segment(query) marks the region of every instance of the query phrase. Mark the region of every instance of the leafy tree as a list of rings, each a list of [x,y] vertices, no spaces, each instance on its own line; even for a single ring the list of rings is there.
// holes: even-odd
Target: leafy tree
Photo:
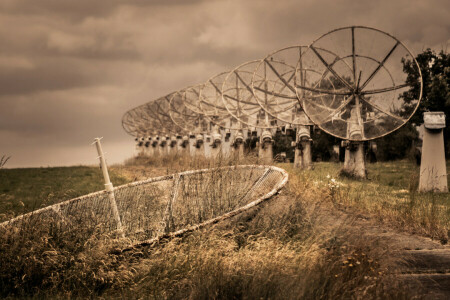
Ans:
[[[295,141],[295,135],[293,130],[288,134],[284,134],[280,131],[277,131],[274,136],[273,153],[274,156],[282,152],[286,152],[286,158],[293,161],[294,157],[294,149],[291,144],[292,144],[292,141]]]
[[[316,127],[311,136],[313,141],[312,146],[312,157],[313,161],[329,161],[333,154],[333,145],[337,145],[340,144],[340,140],[337,138],[322,131]]]
[[[414,146],[417,145],[418,133],[414,125],[410,122],[404,125],[404,126],[390,134],[382,138],[376,139],[377,149],[377,159],[381,161],[389,161],[393,160],[402,159],[409,155],[411,159],[415,157]]]
[[[444,51],[437,53],[429,48],[417,55],[416,59],[419,65],[422,74],[423,88],[422,100],[418,109],[411,119],[411,122],[419,125],[423,124],[423,113],[427,111],[443,111],[447,119],[447,124],[450,120],[450,54]],[[410,108],[413,100],[418,99],[420,90],[419,74],[417,69],[411,60],[402,60],[404,73],[407,73],[407,82],[412,85],[411,89],[403,93],[400,97],[404,99],[406,103],[411,105],[406,107],[406,111]],[[447,158],[450,153],[450,126],[446,126],[444,130],[444,138],[446,142],[446,148]]]

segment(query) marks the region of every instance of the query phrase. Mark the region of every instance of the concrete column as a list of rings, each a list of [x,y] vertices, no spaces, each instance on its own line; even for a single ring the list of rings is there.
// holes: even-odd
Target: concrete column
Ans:
[[[149,157],[153,156],[152,137],[151,139],[151,137],[147,137],[145,144],[145,155]]]
[[[307,169],[311,169],[312,167],[311,141],[310,132],[310,126],[299,126],[297,130],[295,146],[294,161],[294,168]]]
[[[367,179],[367,174],[365,164],[364,146],[363,142],[353,142],[347,141],[346,143],[345,158],[344,165],[341,171],[342,174],[348,176],[363,179]],[[347,128],[347,135],[350,139],[355,140],[360,140],[364,135],[364,131],[363,124],[361,124],[361,120],[360,116],[359,105],[355,105],[351,110],[351,114]],[[357,102],[360,99],[356,98]]]
[[[243,130],[240,130],[236,131],[232,145],[233,158],[239,161],[243,159],[244,157],[244,135],[242,131]]]
[[[169,150],[169,154],[174,155],[176,154],[178,149],[177,148],[177,140],[176,135],[175,137],[174,135],[170,137]]]
[[[367,178],[367,174],[365,166],[364,146],[363,142],[347,142],[345,153],[345,159],[343,168],[341,170],[341,174],[352,177],[363,179]]]
[[[144,156],[145,154],[145,139],[146,138],[143,137],[139,138],[138,147],[138,156]]]
[[[225,157],[229,157],[230,153],[231,137],[231,133],[228,129],[225,133],[225,136],[223,137],[222,144],[222,148],[221,146],[222,152],[222,156]]]
[[[198,134],[196,137],[195,143],[194,147],[195,147],[194,151],[194,155],[197,157],[205,157],[204,141],[203,136],[202,134]]]
[[[445,116],[443,112],[424,112],[424,130],[420,170],[419,191],[422,192],[448,192],[447,174],[446,167],[445,152],[443,130],[445,127]]]
[[[212,156],[212,139],[210,135],[209,134],[205,136],[204,137],[204,145],[205,143],[204,150],[204,156],[207,158],[211,158]]]
[[[259,156],[261,163],[266,164],[272,164],[273,162],[273,141],[271,132],[268,130],[264,130],[262,133],[260,140],[259,147]]]
[[[156,135],[152,137],[152,142],[150,146],[151,146],[153,150],[153,155],[155,156],[159,156],[160,154],[159,139],[160,138]]]
[[[140,151],[141,149],[140,145],[141,141],[140,143],[140,138],[136,137],[135,140],[135,156],[139,156]]]
[[[212,140],[210,146],[210,152],[211,158],[215,159],[219,157],[222,153],[222,138],[221,134],[217,131],[215,132],[214,132],[212,136]]]
[[[159,143],[159,147],[160,155],[164,156],[167,155],[167,146],[168,148],[167,139],[165,137],[161,137]]]
[[[190,143],[189,136],[185,135],[186,136],[183,136],[180,143],[179,144],[179,150],[182,155],[187,157],[190,156]]]

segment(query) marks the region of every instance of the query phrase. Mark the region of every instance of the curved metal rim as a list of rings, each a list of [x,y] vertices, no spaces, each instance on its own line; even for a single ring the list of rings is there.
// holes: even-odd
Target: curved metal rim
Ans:
[[[184,234],[216,223],[232,217],[249,209],[258,205],[264,201],[269,199],[281,190],[287,183],[289,176],[285,170],[281,168],[273,166],[251,165],[239,165],[235,166],[228,166],[216,168],[205,169],[186,171],[169,175],[162,176],[134,182],[119,186],[114,188],[114,192],[129,187],[134,187],[150,183],[161,181],[174,179],[176,176],[193,175],[191,174],[212,172],[225,169],[264,169],[276,171],[281,173],[282,177],[278,183],[274,186],[271,191],[247,204],[222,215],[213,218],[198,224],[192,225],[171,233],[159,235],[153,238],[135,243],[121,250],[123,251],[130,250],[136,247],[150,245],[164,238],[173,238]],[[52,209],[57,209],[61,206],[72,202],[79,201],[95,196],[99,196],[107,193],[107,190],[91,193],[83,196],[64,201],[60,203],[54,204],[17,217],[4,222],[0,224],[3,227],[16,222],[26,217]]]
[[[243,63],[232,70],[231,70],[225,79],[221,89],[222,91],[222,100],[226,108],[230,115],[240,122],[242,124],[244,124],[249,128],[272,129],[276,129],[282,125],[272,126],[265,126],[250,124],[246,122],[245,122],[240,118],[235,115],[225,103],[224,96],[224,88],[227,81],[231,74],[232,74],[237,71],[241,68],[247,65],[260,62],[260,60],[254,60]],[[254,106],[258,106],[262,108],[257,101]],[[252,89],[252,94],[254,98],[254,95],[253,91]]]
[[[421,70],[419,65],[414,55],[409,48],[408,48],[399,40],[395,37],[388,33],[378,29],[366,26],[348,26],[344,27],[338,28],[324,34],[318,38],[313,41],[308,47],[309,48],[315,43],[322,38],[328,35],[337,31],[350,29],[352,28],[356,28],[372,30],[386,35],[390,37],[396,41],[405,48],[405,49],[410,55],[412,59],[415,63],[419,73],[420,91],[417,104],[414,110],[409,117],[410,118],[405,119],[405,122],[399,126],[394,128],[394,129],[376,137],[371,138],[359,139],[358,140],[354,139],[350,139],[346,137],[342,137],[330,132],[322,127],[321,124],[316,124],[320,129],[329,134],[335,137],[346,140],[357,142],[361,142],[368,141],[380,138],[390,134],[395,131],[399,129],[403,126],[410,120],[417,110],[419,106],[422,99],[423,87],[423,83]],[[309,116],[305,110],[305,113]]]

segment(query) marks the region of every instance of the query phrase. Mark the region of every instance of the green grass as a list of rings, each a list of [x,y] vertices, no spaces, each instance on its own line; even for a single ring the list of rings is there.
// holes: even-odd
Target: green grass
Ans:
[[[7,169],[0,169],[0,222],[7,220],[13,216],[31,211],[35,209],[97,191],[104,189],[103,179],[101,171],[98,167],[78,166],[72,167],[35,168]],[[115,186],[129,182],[126,178],[114,170],[110,170],[110,174],[111,180]]]

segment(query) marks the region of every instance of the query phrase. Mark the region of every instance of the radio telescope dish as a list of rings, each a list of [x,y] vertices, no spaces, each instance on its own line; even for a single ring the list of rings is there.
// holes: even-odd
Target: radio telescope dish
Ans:
[[[153,128],[161,128],[158,124],[158,115],[153,115],[151,110],[148,110],[148,106],[154,102],[151,102],[146,104],[139,106],[125,113],[122,119],[122,124],[126,132],[136,137],[149,135],[153,130]]]
[[[318,76],[302,83],[297,81],[297,94],[304,110],[310,119],[324,131],[336,137],[352,141],[366,141],[384,136],[396,130],[406,123],[415,112],[421,99],[422,89],[421,84],[419,98],[408,102],[402,98],[402,94],[412,89],[413,83],[407,81],[407,75],[403,70],[403,61],[407,60],[412,61],[422,83],[420,69],[411,52],[397,39],[388,33],[372,28],[360,26],[353,26],[334,30],[324,35],[312,43],[303,55],[308,58],[297,65],[297,72],[305,68],[315,70]]]
[[[203,115],[196,112],[192,110],[186,105],[185,100],[185,91],[181,90],[172,94],[169,103],[169,115],[175,125],[176,124],[183,132],[190,133],[202,133],[208,131],[208,124],[205,119]]]
[[[265,80],[257,75],[258,78],[254,79],[254,72],[259,63],[259,60],[254,60],[240,65],[230,72],[226,77],[222,87],[222,100],[225,107],[231,116],[243,124],[251,128],[273,129],[281,126],[276,119],[265,112],[259,104],[254,95],[252,84],[252,80],[258,82],[257,87],[265,81]]]
[[[247,128],[247,125],[241,123],[236,119],[231,116],[225,106],[222,100],[222,88],[226,78],[229,72],[223,72],[214,76],[207,81],[205,83],[202,87],[200,93],[200,107],[204,114],[205,118],[214,124],[224,129],[234,130],[238,130]]]
[[[308,48],[305,46],[292,46],[275,51],[260,61],[255,70],[252,80],[252,86],[256,101],[271,116],[285,123],[295,125],[314,125],[306,116],[301,108],[296,89],[296,82],[307,80],[309,73],[314,70],[304,70],[296,69],[297,65],[303,66],[300,60],[304,59],[302,53]]]
[[[201,108],[200,107],[200,94],[202,87],[202,85],[195,85],[197,86],[192,86],[187,88],[182,91],[181,95],[185,106],[189,108],[190,110],[195,112],[199,114],[203,114],[203,112]]]
[[[152,128],[154,132],[159,132],[163,134],[178,134],[181,130],[174,124],[169,115],[169,100],[172,94],[169,94],[154,101],[147,104],[146,106],[147,114],[157,121]]]
[[[139,125],[136,121],[136,114],[139,107],[137,107],[128,111],[123,115],[122,120],[122,126],[127,133],[135,137],[137,137],[141,135]]]

